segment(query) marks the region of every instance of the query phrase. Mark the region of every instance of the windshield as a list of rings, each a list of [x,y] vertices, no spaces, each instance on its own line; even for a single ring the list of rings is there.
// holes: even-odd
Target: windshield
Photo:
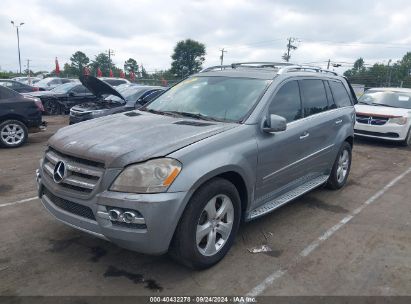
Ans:
[[[46,86],[53,80],[49,78],[44,78],[46,79],[43,79],[38,82],[37,83],[38,86]]]
[[[399,108],[411,109],[411,93],[405,92],[383,91],[368,91],[363,95],[359,98],[358,102],[361,104],[365,104],[379,106],[385,106]]]
[[[271,82],[271,80],[225,77],[193,77],[182,82],[171,88],[148,105],[146,109],[155,111],[166,112],[172,112],[184,114],[195,114],[199,117],[216,119],[218,120],[241,121],[251,109]]]
[[[74,87],[78,85],[77,83],[67,83],[58,86],[51,90],[52,92],[57,93],[66,93]]]
[[[136,101],[142,90],[142,88],[137,86],[132,86],[126,85],[120,87],[120,86],[116,88],[119,93],[127,100],[125,101]],[[110,95],[105,98],[105,100],[110,101],[120,102],[124,102],[122,99],[117,96],[113,95]]]

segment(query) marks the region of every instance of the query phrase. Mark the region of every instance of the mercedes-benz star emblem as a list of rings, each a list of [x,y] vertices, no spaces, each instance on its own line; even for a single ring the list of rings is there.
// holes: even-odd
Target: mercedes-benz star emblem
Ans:
[[[53,176],[53,181],[54,179],[55,183],[59,183],[63,181],[63,180],[66,175],[66,167],[64,162],[63,161],[59,161],[55,166]]]

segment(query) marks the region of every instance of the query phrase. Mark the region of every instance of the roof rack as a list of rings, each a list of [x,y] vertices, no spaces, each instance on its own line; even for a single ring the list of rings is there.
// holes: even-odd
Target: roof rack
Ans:
[[[337,73],[317,66],[301,65],[284,62],[243,62],[239,63],[233,63],[230,65],[224,65],[212,66],[204,69],[199,72],[201,73],[208,72],[216,70],[236,69],[241,67],[248,68],[269,68],[278,69],[277,74],[282,74],[292,72],[305,71],[309,72],[326,73],[332,74],[337,76],[339,74]]]
[[[288,66],[281,68],[278,72],[278,74],[282,74],[291,72],[304,71],[308,71],[306,72],[313,71],[319,73],[327,73],[332,74],[336,76],[339,74],[335,72],[330,70],[324,69],[320,68],[322,67],[313,66],[295,65],[290,65],[292,66]]]
[[[232,69],[232,66],[230,65],[217,65],[219,66],[214,66],[208,67],[200,71],[199,73],[210,72],[208,71],[219,70],[223,70],[228,69],[226,68]]]

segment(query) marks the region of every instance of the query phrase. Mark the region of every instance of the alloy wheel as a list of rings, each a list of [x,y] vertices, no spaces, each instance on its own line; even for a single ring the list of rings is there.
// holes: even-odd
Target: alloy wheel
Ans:
[[[0,134],[2,140],[5,144],[10,145],[17,145],[21,143],[24,139],[25,136],[23,128],[20,125],[12,123],[6,125],[1,129]]]
[[[205,256],[213,256],[224,246],[230,236],[233,227],[234,219],[234,209],[232,201],[228,196],[221,194],[215,196],[210,200],[208,201],[201,214],[197,225],[196,240],[197,247],[200,253]]]
[[[346,177],[348,172],[350,159],[349,153],[345,148],[341,153],[338,162],[337,175],[337,179],[338,183],[342,183]]]

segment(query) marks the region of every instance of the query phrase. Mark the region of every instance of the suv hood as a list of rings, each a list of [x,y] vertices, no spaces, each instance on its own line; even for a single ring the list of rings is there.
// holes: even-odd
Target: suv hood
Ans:
[[[359,104],[355,105],[356,114],[370,114],[384,116],[402,116],[406,117],[410,115],[411,111],[410,109],[398,108],[382,106],[376,106],[370,105]]]
[[[114,95],[126,101],[126,99],[115,89],[112,86],[105,82],[93,76],[88,75],[84,75],[80,77],[80,79],[81,83],[90,91],[97,97],[101,97],[106,94],[109,95]]]
[[[238,124],[232,123],[209,122],[200,120],[179,118],[154,114],[140,111],[133,111],[124,113],[113,115],[87,121],[60,129],[49,141],[49,145],[60,152],[77,157],[104,163],[107,168],[121,168],[129,164],[144,161],[152,158],[165,156],[188,145],[238,126]]]

